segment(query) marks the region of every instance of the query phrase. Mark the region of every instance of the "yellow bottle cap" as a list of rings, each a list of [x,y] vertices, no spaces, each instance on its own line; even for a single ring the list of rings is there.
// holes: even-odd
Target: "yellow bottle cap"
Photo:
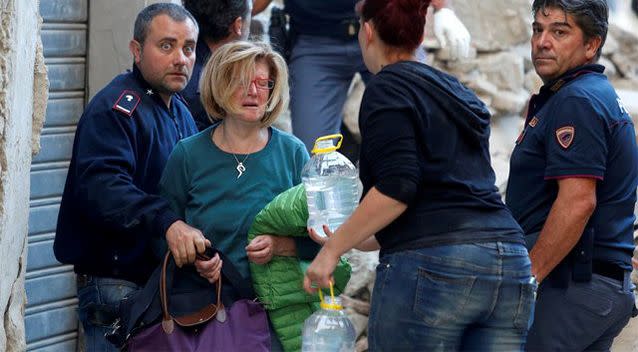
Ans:
[[[324,299],[321,288],[319,288],[318,292],[320,299],[320,306],[322,309],[339,310],[343,310],[343,306],[340,304],[333,303],[336,302],[334,295],[334,290],[332,281],[330,281],[330,289],[331,303],[326,302]]]

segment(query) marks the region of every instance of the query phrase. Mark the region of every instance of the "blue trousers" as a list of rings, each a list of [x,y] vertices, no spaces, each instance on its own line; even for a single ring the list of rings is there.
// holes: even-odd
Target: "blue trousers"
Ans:
[[[528,329],[531,323],[536,285],[530,282],[530,263],[527,250],[522,244],[492,242],[485,243],[450,245],[403,251],[385,255],[380,259],[372,299],[368,338],[370,351],[518,351],[523,350]]]
[[[352,79],[357,72],[361,73],[364,83],[372,75],[366,70],[357,40],[349,40],[303,35],[297,35],[291,54],[289,68],[290,69],[291,101],[290,105],[293,133],[304,142],[308,150],[312,149],[315,141],[318,137],[339,132],[343,117],[342,111]]]
[[[91,276],[86,276],[86,280],[78,280],[78,285],[77,289],[79,301],[79,318],[84,330],[85,351],[90,352],[115,352],[120,351],[116,347],[105,339],[104,334],[110,331],[119,307],[120,300],[131,293],[142,288],[133,282],[124,280]]]
[[[614,339],[621,331],[629,321],[634,303],[634,299],[628,271],[623,282],[593,273],[591,282],[570,282],[568,288],[556,288],[551,286],[549,282],[543,282],[539,289],[535,312],[535,319],[528,336],[527,351],[609,351]]]

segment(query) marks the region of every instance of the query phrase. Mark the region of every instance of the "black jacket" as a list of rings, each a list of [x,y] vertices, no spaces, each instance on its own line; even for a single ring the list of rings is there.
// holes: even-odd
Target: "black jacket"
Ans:
[[[436,245],[500,240],[522,243],[522,231],[502,202],[495,184],[495,174],[491,167],[489,150],[490,114],[485,105],[455,78],[421,63],[409,61],[396,63],[385,67],[368,83],[363,97],[359,120],[362,137],[360,176],[366,193],[374,186],[382,193],[408,205],[408,209],[398,218],[379,232],[376,236],[383,250],[389,251]]]

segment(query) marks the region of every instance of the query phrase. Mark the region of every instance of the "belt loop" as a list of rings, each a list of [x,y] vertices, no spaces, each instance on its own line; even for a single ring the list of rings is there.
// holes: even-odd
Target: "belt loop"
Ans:
[[[632,281],[631,278],[631,271],[624,270],[623,287],[623,291],[628,292],[632,292],[635,290],[635,286]]]
[[[501,257],[504,253],[504,247],[502,242],[501,241],[497,241],[496,243],[497,245],[498,253]]]

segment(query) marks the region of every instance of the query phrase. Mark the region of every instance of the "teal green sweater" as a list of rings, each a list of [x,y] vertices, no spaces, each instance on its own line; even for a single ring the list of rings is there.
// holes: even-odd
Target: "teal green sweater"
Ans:
[[[241,177],[237,178],[237,162],[233,155],[220,150],[212,141],[211,136],[216,124],[207,129],[178,143],[169,157],[160,182],[160,194],[170,202],[174,210],[190,225],[200,229],[216,248],[226,254],[244,277],[250,280],[250,271],[245,249],[248,231],[257,213],[278,194],[301,182],[301,170],[309,158],[308,154],[303,143],[294,136],[271,127],[272,134],[266,146],[260,151],[249,155],[243,163],[246,169]],[[235,155],[241,162],[247,155]]]

